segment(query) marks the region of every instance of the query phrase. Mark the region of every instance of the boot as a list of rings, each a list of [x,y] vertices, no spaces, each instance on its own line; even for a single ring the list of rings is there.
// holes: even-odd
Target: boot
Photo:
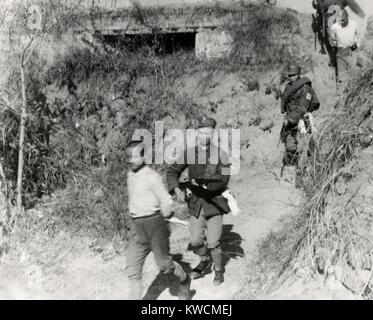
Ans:
[[[214,286],[218,286],[224,282],[224,276],[223,271],[215,271],[215,276],[213,282]]]
[[[197,267],[192,270],[191,275],[190,275],[192,279],[196,279],[201,278],[207,274],[211,273],[212,261],[212,260],[213,259],[209,258],[201,261],[197,266]]]

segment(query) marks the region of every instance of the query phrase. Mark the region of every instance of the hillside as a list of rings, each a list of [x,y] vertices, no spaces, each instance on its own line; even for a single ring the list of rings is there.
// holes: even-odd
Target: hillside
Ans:
[[[298,239],[310,231],[305,228],[313,218],[307,211],[318,186],[308,180],[302,191],[294,188],[294,168],[286,168],[282,179],[280,175],[283,146],[277,147],[282,120],[278,101],[265,93],[266,83],[280,87],[281,72],[289,61],[297,61],[311,80],[321,102],[321,108],[314,116],[319,131],[329,134],[328,123],[334,123],[331,132],[343,131],[343,119],[351,119],[351,135],[320,137],[320,151],[331,149],[334,142],[345,146],[348,138],[355,153],[335,168],[343,171],[342,180],[332,179],[324,195],[326,203],[318,213],[323,217],[329,213],[334,224],[347,215],[354,223],[343,222],[342,226],[349,225],[353,234],[359,229],[370,239],[368,226],[372,223],[371,201],[372,125],[370,88],[373,29],[370,24],[363,47],[352,56],[346,56],[346,64],[341,68],[342,84],[337,88],[333,70],[329,68],[327,58],[314,50],[310,16],[280,9],[251,7],[259,17],[254,31],[237,32],[238,54],[228,61],[205,63],[196,61],[192,51],[181,51],[166,55],[158,55],[148,50],[134,54],[100,45],[99,50],[77,47],[66,56],[60,55],[43,74],[48,80],[44,91],[47,103],[57,109],[62,106],[70,106],[72,114],[53,113],[58,122],[53,128],[51,143],[57,151],[44,159],[57,173],[62,172],[65,179],[55,179],[56,186],[50,194],[43,193],[17,222],[8,252],[0,258],[0,297],[42,299],[123,299],[126,295],[127,285],[124,269],[126,257],[126,230],[125,194],[122,141],[128,139],[130,131],[138,126],[152,127],[154,120],[163,119],[169,127],[182,126],[201,109],[215,117],[219,126],[239,128],[241,133],[241,171],[229,182],[243,213],[239,217],[225,216],[223,246],[226,261],[226,282],[216,290],[213,286],[211,276],[193,282],[194,299],[253,299],[352,298],[369,297],[364,284],[369,282],[371,262],[360,268],[359,273],[347,271],[345,264],[329,263],[333,268],[325,270],[325,260],[334,244],[339,244],[341,230],[328,229],[315,234],[320,243],[315,257],[324,262],[324,270],[310,267],[305,253],[308,246],[296,246]],[[144,274],[148,299],[174,299],[172,285],[157,276],[152,255],[146,262]],[[171,244],[173,254],[189,269],[196,263],[196,256],[185,251],[188,243],[188,230],[180,226],[172,226]],[[331,278],[325,275],[341,267],[347,277]],[[128,90],[109,107],[101,107],[118,92]],[[98,165],[102,153],[110,165],[106,167]],[[75,98],[83,105],[85,110],[76,109]],[[366,250],[359,255],[359,262],[370,253]],[[72,95],[68,79],[77,87]],[[83,135],[76,134],[76,130],[86,130]],[[354,207],[359,213],[354,216]]]

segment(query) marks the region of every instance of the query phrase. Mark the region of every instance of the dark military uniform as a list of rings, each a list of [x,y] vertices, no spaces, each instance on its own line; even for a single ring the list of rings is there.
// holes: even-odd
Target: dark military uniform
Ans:
[[[189,149],[183,156],[185,161],[178,161],[179,164],[176,163],[170,166],[167,172],[167,180],[170,192],[179,186],[178,179],[183,171],[188,167],[190,179],[198,180],[206,173],[206,169],[211,168],[209,163],[210,155],[214,153],[219,161],[216,167],[216,174],[222,177],[220,180],[209,181],[206,185],[206,189],[201,186],[190,186],[191,191],[191,195],[188,201],[188,209],[191,217],[190,221],[191,227],[191,235],[190,248],[197,254],[203,258],[206,258],[210,252],[216,271],[222,271],[223,267],[222,262],[222,254],[220,241],[222,234],[222,229],[223,215],[230,211],[226,200],[221,194],[227,187],[230,176],[221,174],[224,167],[229,168],[228,156],[212,143],[206,151],[207,164],[198,164],[198,155],[201,150],[197,146],[194,150]],[[196,164],[187,164],[187,154],[195,153]],[[204,231],[206,230],[207,243],[205,242]]]
[[[287,85],[282,96],[281,105],[281,113],[285,113],[286,115],[287,124],[283,133],[282,139],[285,144],[286,150],[284,160],[285,164],[289,165],[291,164],[295,164],[297,159],[297,151],[298,141],[297,137],[298,131],[298,122],[304,117],[307,112],[313,112],[319,108],[320,104],[316,94],[312,87],[312,83],[307,77],[303,77],[292,83]]]

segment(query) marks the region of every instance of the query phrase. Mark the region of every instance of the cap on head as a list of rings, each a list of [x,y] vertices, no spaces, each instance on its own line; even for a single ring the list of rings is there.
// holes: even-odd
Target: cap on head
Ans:
[[[298,75],[301,74],[301,68],[297,65],[290,65],[288,69],[288,73],[287,71],[288,76]]]
[[[130,149],[136,147],[142,143],[144,142],[141,140],[132,140],[127,144],[126,149]]]
[[[134,149],[138,147],[141,147],[140,155],[143,156],[144,156],[144,149],[142,145],[143,141],[141,140],[133,140],[129,142],[126,147],[127,152],[131,152],[131,149]]]
[[[202,116],[197,119],[197,129],[201,128],[210,127],[214,129],[216,128],[216,120],[211,117],[206,116]]]

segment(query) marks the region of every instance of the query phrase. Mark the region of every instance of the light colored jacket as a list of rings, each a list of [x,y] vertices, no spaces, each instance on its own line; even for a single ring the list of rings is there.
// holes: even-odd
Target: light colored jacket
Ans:
[[[145,166],[136,172],[128,171],[127,180],[128,198],[129,196],[128,205],[130,214],[133,218],[149,216],[154,214],[159,210],[163,216],[168,217],[172,211],[173,201],[164,184],[161,175],[148,166]]]

